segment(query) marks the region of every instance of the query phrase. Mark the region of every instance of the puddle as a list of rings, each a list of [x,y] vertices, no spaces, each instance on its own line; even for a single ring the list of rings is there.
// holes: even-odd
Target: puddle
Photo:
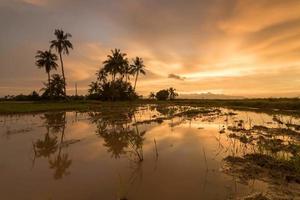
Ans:
[[[1,199],[95,199],[116,200],[191,199],[300,199],[300,160],[299,156],[300,148],[300,119],[293,116],[277,114],[273,115],[258,112],[210,108],[195,108],[186,106],[176,107],[165,107],[153,105],[138,107],[106,107],[93,112],[84,113],[72,112],[53,112],[41,114],[0,116],[0,185]]]

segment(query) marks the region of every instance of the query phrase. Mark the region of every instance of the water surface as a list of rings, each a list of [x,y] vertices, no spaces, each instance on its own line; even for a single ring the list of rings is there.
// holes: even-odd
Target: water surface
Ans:
[[[300,197],[300,188],[297,183],[275,182],[266,178],[251,177],[243,180],[239,174],[230,172],[228,163],[223,160],[228,156],[241,156],[258,151],[257,146],[246,139],[258,136],[256,132],[242,133],[246,135],[241,138],[239,130],[251,130],[255,127],[282,128],[300,123],[299,118],[287,115],[259,113],[251,111],[235,111],[226,109],[204,108],[199,112],[193,112],[200,108],[182,107],[163,107],[152,105],[128,108],[120,107],[108,107],[92,112],[79,113],[75,112],[53,112],[31,115],[13,115],[0,117],[0,189],[1,199],[98,199],[113,200],[122,199],[134,200],[173,199],[236,199],[258,192],[264,192],[296,199]],[[290,136],[275,136],[286,142],[293,142],[298,145],[298,139]],[[270,154],[287,158],[294,156],[287,152],[279,151]],[[291,130],[297,132],[297,126],[291,126]],[[268,155],[268,149],[261,150]]]

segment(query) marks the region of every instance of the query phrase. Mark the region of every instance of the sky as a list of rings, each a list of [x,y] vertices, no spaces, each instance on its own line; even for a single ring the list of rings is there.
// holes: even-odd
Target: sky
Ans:
[[[80,94],[86,94],[89,83],[95,79],[95,74],[112,49],[117,48],[126,53],[130,61],[137,56],[142,57],[147,69],[147,75],[139,78],[137,88],[138,94],[147,95],[151,92],[170,87],[176,88],[179,93],[186,94],[204,93],[208,92],[221,94],[250,97],[300,97],[300,0],[142,0],[0,0],[0,96],[17,94],[21,93],[26,94],[34,90],[39,91],[47,77],[46,71],[36,68],[35,63],[35,55],[37,50],[48,50],[50,40],[54,39],[54,29],[59,28],[72,34],[71,40],[74,46],[69,56],[64,57],[66,75],[69,94],[74,94],[74,84],[77,83]],[[61,73],[59,68],[56,73]]]

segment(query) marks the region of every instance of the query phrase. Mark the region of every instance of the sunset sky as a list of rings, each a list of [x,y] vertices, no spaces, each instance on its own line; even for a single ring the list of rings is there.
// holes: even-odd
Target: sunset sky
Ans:
[[[73,35],[72,40],[74,49],[69,56],[65,58],[65,68],[69,94],[74,94],[74,83],[77,82],[81,94],[86,94],[89,83],[95,79],[95,72],[100,68],[110,49],[119,48],[131,59],[136,56],[142,57],[147,67],[147,75],[139,79],[137,90],[140,94],[146,95],[150,92],[169,87],[175,87],[179,93],[198,93],[209,92],[213,93],[251,97],[272,97],[286,96],[291,97],[300,96],[300,0],[144,0],[0,0],[0,95],[26,93],[40,89],[47,76],[44,70],[36,69],[34,56],[37,50],[47,50],[49,46],[49,41],[54,39],[54,30],[59,27]]]

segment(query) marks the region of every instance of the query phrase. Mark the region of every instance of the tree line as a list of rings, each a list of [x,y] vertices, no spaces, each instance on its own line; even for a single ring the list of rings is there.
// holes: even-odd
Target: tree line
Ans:
[[[137,57],[130,63],[127,57],[127,54],[121,52],[120,49],[115,49],[111,51],[111,55],[108,55],[106,60],[103,63],[103,67],[100,68],[96,74],[96,81],[90,83],[88,93],[89,93],[88,98],[92,99],[109,100],[131,100],[139,97],[136,92],[136,87],[139,75],[146,75],[145,66],[142,58]],[[134,86],[131,85],[131,78],[134,79]]]
[[[50,98],[53,97],[66,97],[67,93],[66,92],[66,81],[64,69],[63,55],[69,55],[70,49],[73,49],[73,45],[69,39],[73,36],[69,33],[65,33],[62,29],[57,29],[53,32],[56,38],[54,40],[50,41],[49,50],[38,50],[35,57],[36,61],[35,63],[38,68],[44,69],[48,76],[48,82],[44,84],[46,86],[41,90],[44,91],[42,96]],[[58,53],[60,62],[61,70],[62,75],[56,74],[50,75],[52,70],[57,70],[58,66],[57,62],[58,56],[54,53],[52,53],[53,48]]]
[[[136,91],[137,83],[140,76],[146,74],[146,67],[142,58],[136,57],[130,61],[129,60],[126,53],[122,53],[120,49],[113,49],[111,52],[103,62],[96,74],[96,80],[91,82],[89,85],[87,99],[108,100],[114,101],[117,100],[132,100],[139,97]],[[43,83],[44,87],[39,91],[43,91],[41,96],[35,91],[30,95],[6,96],[6,99],[25,100],[52,99],[62,99],[71,98],[67,96],[66,85],[66,80],[63,57],[65,55],[67,56],[73,48],[73,45],[70,39],[72,35],[60,29],[56,29],[54,32],[55,39],[51,40],[49,46],[49,50],[37,50],[35,57],[35,65],[40,69],[44,69],[47,75],[47,81]],[[175,99],[178,95],[173,87],[168,89],[159,91],[155,94],[151,93],[149,97],[150,99],[167,100]],[[60,66],[61,70],[61,74],[53,73],[52,72],[57,70]],[[60,64],[57,63],[59,60]]]

